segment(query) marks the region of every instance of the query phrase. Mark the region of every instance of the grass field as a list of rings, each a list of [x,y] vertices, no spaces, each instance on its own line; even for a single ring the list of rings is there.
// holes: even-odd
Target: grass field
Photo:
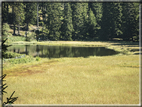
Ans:
[[[140,95],[139,88],[139,67],[140,67],[139,63],[138,44],[129,44],[102,42],[89,42],[84,45],[89,46],[106,46],[112,48],[116,48],[114,49],[124,51],[128,50],[130,54],[122,54],[111,56],[105,56],[101,57],[91,56],[88,58],[84,58],[80,57],[76,58],[64,58],[46,59],[44,58],[39,61],[36,61],[31,63],[21,64],[17,64],[13,66],[8,65],[4,64],[3,74],[7,74],[6,81],[8,88],[5,90],[8,92],[3,98],[4,102],[7,96],[8,98],[14,90],[16,91],[14,96],[18,97],[18,100],[13,104],[139,104],[139,93]],[[79,44],[84,44],[80,42],[64,42],[66,43],[57,42],[51,43],[56,45],[59,44],[64,45],[68,44],[72,45]],[[49,44],[43,42],[39,44]]]

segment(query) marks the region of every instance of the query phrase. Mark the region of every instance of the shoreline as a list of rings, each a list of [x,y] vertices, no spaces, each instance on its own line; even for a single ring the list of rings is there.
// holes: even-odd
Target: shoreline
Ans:
[[[34,41],[30,42],[24,41],[20,41],[18,42],[14,42],[10,44],[15,45],[44,45],[59,46],[76,46],[91,47],[104,47],[110,49],[112,49],[119,52],[125,54],[129,54],[127,55],[132,54],[130,55],[138,53],[141,54],[139,51],[140,45],[139,47],[139,42],[128,42],[120,41],[122,42],[118,41],[46,41],[46,42],[44,41],[40,42]]]

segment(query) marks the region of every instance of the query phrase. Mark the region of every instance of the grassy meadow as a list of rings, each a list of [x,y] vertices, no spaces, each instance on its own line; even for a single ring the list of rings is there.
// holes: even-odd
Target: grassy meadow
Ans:
[[[140,95],[139,88],[139,67],[140,69],[139,60],[139,53],[138,49],[139,49],[138,43],[109,42],[66,42],[60,41],[56,42],[53,42],[39,42],[36,44],[53,45],[66,45],[89,46],[104,46],[108,48],[114,49],[121,52],[120,54],[111,56],[91,56],[87,58],[80,57],[76,58],[52,58],[54,59],[41,58],[40,60],[31,62],[16,64],[11,65],[9,62],[3,64],[3,74],[7,74],[5,79],[8,86],[6,90],[8,93],[3,96],[3,101],[6,101],[6,98],[10,96],[13,91],[15,91],[14,96],[19,98],[13,104],[139,104],[139,93]]]

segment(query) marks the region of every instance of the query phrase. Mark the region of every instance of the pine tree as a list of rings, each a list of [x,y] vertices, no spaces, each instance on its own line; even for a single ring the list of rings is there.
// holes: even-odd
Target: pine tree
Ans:
[[[102,3],[89,3],[89,6],[93,12],[96,18],[97,24],[97,26],[100,26],[100,24],[102,16]]]
[[[13,31],[13,35],[17,35],[15,34],[16,26],[17,24],[18,26],[18,35],[20,35],[20,26],[23,22],[25,17],[24,15],[25,15],[24,11],[24,7],[23,3],[18,2],[14,2],[9,4],[13,7],[12,8],[13,22],[14,27]]]
[[[20,35],[20,26],[23,22],[25,18],[24,8],[24,4],[22,3],[18,3],[18,7],[16,9],[16,21],[18,25],[18,35]]]
[[[60,20],[61,16],[61,3],[48,3],[48,7],[47,11],[48,17],[47,24],[49,31],[49,37],[48,35],[49,39],[54,40],[59,40],[60,36],[60,32],[61,22],[61,18]]]
[[[100,34],[99,33],[101,32],[99,32],[101,28],[101,27],[100,23],[101,25],[102,12],[103,12],[102,7],[102,3],[89,3],[89,6],[93,12],[96,18],[97,25],[96,26],[95,33],[96,31],[95,35],[96,39],[98,38]]]
[[[13,2],[9,4],[12,6],[12,20],[13,24],[12,22],[13,26],[13,35],[16,35],[15,31],[16,29],[16,23],[14,22],[16,22],[15,18],[16,18],[15,10],[16,6],[16,3]]]
[[[88,27],[89,39],[94,40],[95,35],[96,37],[96,33],[97,23],[96,18],[92,10],[90,9],[92,8],[90,8],[88,20],[88,24],[89,26]]]
[[[70,3],[72,4],[71,9],[72,7],[72,16],[73,14],[72,18],[74,31],[73,35],[72,39],[73,37],[73,40],[81,40],[83,37],[83,33],[82,32],[83,28],[82,30],[84,23],[84,21],[82,13],[83,13],[83,8],[82,3]]]
[[[73,28],[72,19],[72,12],[71,8],[70,3],[64,3],[64,16],[63,23],[61,28],[62,34],[62,39],[65,40],[72,40],[72,34],[74,30]]]
[[[101,28],[100,33],[101,31],[99,38],[101,40],[108,40],[109,39],[110,31],[110,27],[112,16],[111,18],[110,8],[110,4],[108,3],[102,3],[103,13],[102,12],[103,16],[102,14],[101,24]]]
[[[8,18],[9,20],[8,16],[9,8],[9,3],[5,2],[3,2],[2,5],[2,23],[8,23]]]
[[[89,14],[88,10],[89,12],[88,3],[82,3],[83,10],[82,14],[83,16],[83,20],[82,33],[83,37],[82,40],[87,40],[89,35],[88,28],[90,25],[88,25],[88,12]]]
[[[121,24],[122,20],[121,22],[122,12],[121,14],[122,9],[120,5],[120,3],[103,3],[103,14],[101,24],[101,28],[100,32],[101,30],[100,39],[103,40],[109,40],[109,39],[111,40],[116,37],[117,37],[122,34],[121,28]]]
[[[26,31],[27,30],[28,32],[29,28],[29,24],[34,22],[36,19],[36,3],[25,3],[25,21],[27,25]]]
[[[121,4],[123,9],[122,14],[123,12],[122,20],[123,24],[122,22],[123,37],[122,35],[123,40],[129,41],[127,40],[133,40],[133,37],[138,35],[138,25],[139,27],[138,20],[138,13],[139,15],[138,9],[138,5],[134,3],[123,3]]]
[[[114,3],[114,9],[113,7],[114,13],[113,11],[114,15],[113,13],[115,27],[114,32],[112,38],[117,37],[117,38],[121,37],[121,36],[123,32],[122,31],[122,27],[121,29],[122,25],[122,5],[121,7],[120,3]]]

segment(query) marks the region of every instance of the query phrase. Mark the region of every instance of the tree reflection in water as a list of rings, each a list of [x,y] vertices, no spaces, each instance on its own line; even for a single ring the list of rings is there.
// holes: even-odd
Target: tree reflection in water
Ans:
[[[104,47],[84,47],[62,46],[55,46],[39,45],[26,45],[24,46],[19,47],[15,46],[12,46],[7,49],[10,51],[14,51],[22,54],[24,53],[28,55],[37,56],[45,58],[52,58],[69,57],[81,57],[98,56],[102,56],[115,55],[119,53],[111,49],[107,49]]]

